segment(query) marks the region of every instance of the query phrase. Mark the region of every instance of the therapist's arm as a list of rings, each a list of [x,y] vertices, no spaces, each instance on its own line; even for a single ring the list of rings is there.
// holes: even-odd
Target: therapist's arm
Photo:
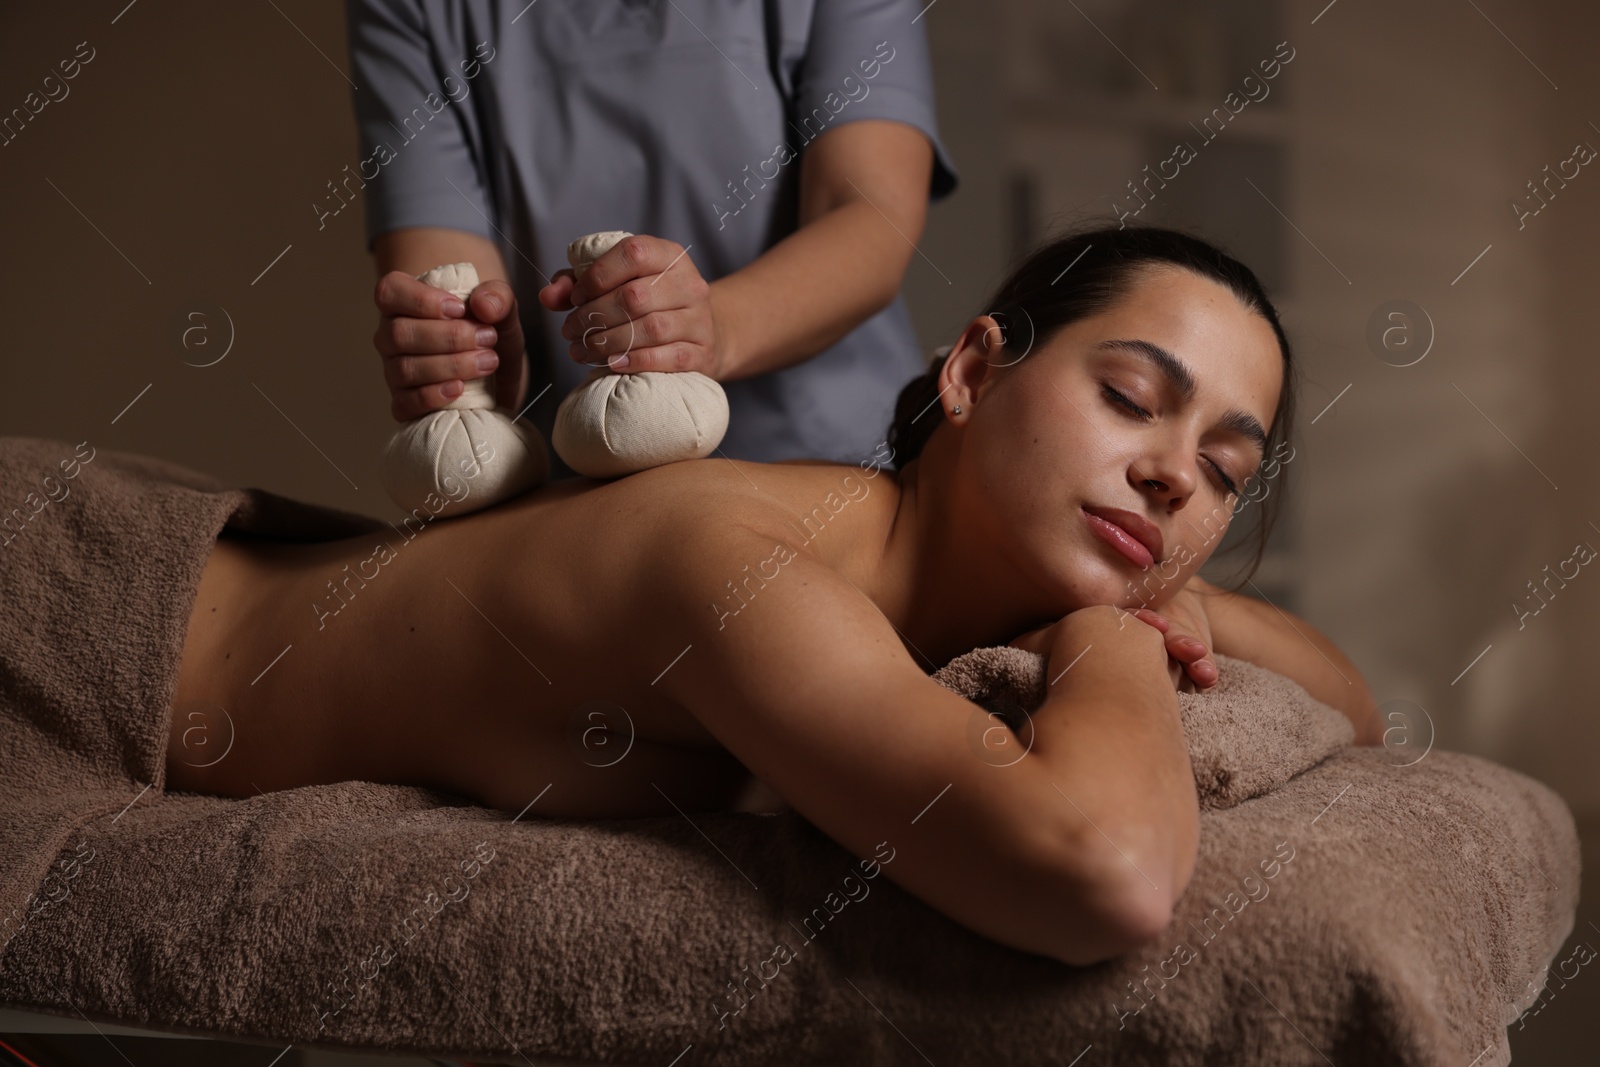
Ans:
[[[933,145],[917,127],[889,120],[859,120],[832,128],[814,139],[790,166],[798,168],[798,228],[743,268],[708,284],[694,265],[691,248],[648,234],[621,241],[587,268],[582,283],[562,269],[538,295],[543,306],[552,311],[572,310],[561,325],[571,359],[606,360],[616,371],[700,371],[720,381],[737,380],[799,363],[826,349],[894,299],[924,226],[933,164]],[[723,218],[726,228],[757,221]]]
[[[723,380],[735,380],[794,365],[826,349],[893,300],[920,239],[926,218],[934,152],[926,135],[915,126],[890,120],[862,119],[829,129],[805,147],[799,161],[799,228],[743,268],[710,283],[712,308],[723,351]]]
[[[461,392],[461,382],[499,371],[496,384],[498,406],[520,410],[528,388],[525,366],[525,343],[506,267],[496,244],[478,234],[444,227],[406,227],[377,234],[372,248],[378,275],[374,298],[381,316],[373,341],[383,359],[385,380],[391,391],[393,417],[402,422],[442,407]],[[473,262],[480,279],[464,316],[446,313],[447,295],[415,279],[434,266],[458,262]],[[499,363],[486,370],[477,367],[477,355],[487,350],[495,352]],[[476,334],[485,325],[494,335],[487,346],[479,346]]]

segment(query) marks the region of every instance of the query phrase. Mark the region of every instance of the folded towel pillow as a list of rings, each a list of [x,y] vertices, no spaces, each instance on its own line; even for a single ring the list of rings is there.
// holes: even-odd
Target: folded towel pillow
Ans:
[[[1345,715],[1311,696],[1291,679],[1241,659],[1212,653],[1221,675],[1218,684],[1203,691],[1178,693],[1182,727],[1190,757],[1201,810],[1226,808],[1274,789],[1354,742],[1354,728]],[[1022,649],[1004,646],[974,649],[948,662],[932,679],[984,708],[1010,726],[1013,738],[979,730],[985,748],[1022,743],[1026,718],[1043,702],[1046,688],[1044,656]],[[996,749],[997,761],[1014,758]]]

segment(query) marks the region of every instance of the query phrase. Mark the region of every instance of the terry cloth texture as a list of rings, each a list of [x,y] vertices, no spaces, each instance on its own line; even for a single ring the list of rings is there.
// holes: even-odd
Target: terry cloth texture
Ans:
[[[1222,656],[1220,686],[1179,698],[1202,804],[1198,865],[1169,929],[1139,951],[1080,969],[1001,946],[950,921],[882,876],[897,842],[859,860],[794,812],[598,821],[520,819],[426,789],[348,782],[235,799],[163,791],[168,712],[189,612],[211,541],[224,528],[265,537],[318,541],[377,529],[376,521],[216,480],[154,459],[50,440],[0,437],[0,862],[0,1004],[80,1018],[247,1041],[512,1062],[550,1058],[622,1064],[759,1064],[1061,1065],[1089,1049],[1120,1064],[1507,1064],[1506,1026],[1531,1004],[1575,919],[1580,855],[1570,810],[1552,790],[1527,776],[1471,755],[1435,750],[1420,758],[1349,746],[1349,724],[1283,676]],[[946,666],[939,679],[1016,717],[1041,684],[1037,655],[983,648]]]

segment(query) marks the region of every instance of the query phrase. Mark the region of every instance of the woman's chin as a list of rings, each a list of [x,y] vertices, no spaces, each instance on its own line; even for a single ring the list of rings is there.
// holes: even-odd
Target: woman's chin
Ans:
[[[1097,564],[1090,573],[1081,572],[1064,578],[1057,587],[1064,591],[1059,603],[1066,605],[1062,610],[1062,615],[1091,606],[1117,606],[1132,609],[1143,604],[1127,577],[1110,568]]]

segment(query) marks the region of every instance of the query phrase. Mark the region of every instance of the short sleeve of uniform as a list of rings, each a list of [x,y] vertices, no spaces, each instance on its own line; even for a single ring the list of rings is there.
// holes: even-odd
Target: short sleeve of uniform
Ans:
[[[455,65],[456,45],[427,20],[420,0],[346,0],[347,34],[355,88],[352,92],[364,178],[379,170],[365,185],[367,247],[379,233],[402,227],[429,226],[456,228],[494,239],[492,228],[482,211],[489,205],[479,152],[475,152],[464,104],[454,100],[471,88]]]
[[[919,16],[925,5],[915,0],[816,0],[809,43],[795,86],[798,123],[819,110],[839,124],[862,119],[900,120],[923,131],[932,143],[935,157],[929,199],[937,201],[952,192],[959,177],[937,133],[931,64],[923,22]]]

